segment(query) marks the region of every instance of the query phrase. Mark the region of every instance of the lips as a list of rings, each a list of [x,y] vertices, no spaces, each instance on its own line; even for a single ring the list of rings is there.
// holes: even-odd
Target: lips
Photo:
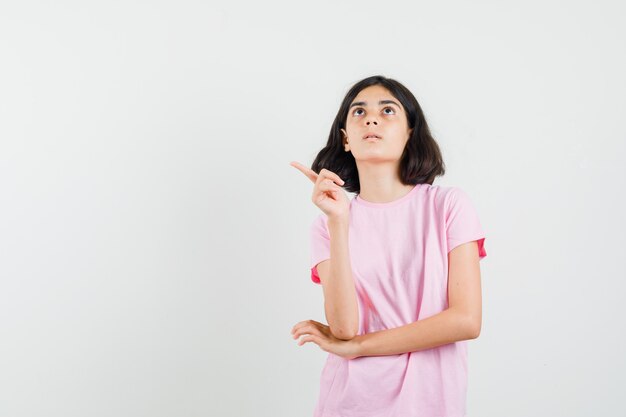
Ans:
[[[364,140],[370,138],[382,139],[381,138],[381,136],[376,134],[372,132],[367,132],[363,137]]]

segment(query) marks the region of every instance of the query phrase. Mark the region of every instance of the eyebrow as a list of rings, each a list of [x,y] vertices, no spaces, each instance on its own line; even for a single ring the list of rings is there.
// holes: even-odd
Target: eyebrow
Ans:
[[[401,108],[401,107],[399,104],[392,100],[381,100],[377,103],[380,105],[385,104],[393,104]],[[359,102],[355,102],[350,105],[350,109],[351,108],[355,106],[362,106],[367,104],[367,102],[361,101]]]

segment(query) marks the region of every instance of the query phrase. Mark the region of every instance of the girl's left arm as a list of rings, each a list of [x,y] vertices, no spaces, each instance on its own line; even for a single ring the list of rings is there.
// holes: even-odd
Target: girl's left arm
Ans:
[[[480,334],[482,317],[482,305],[478,246],[476,240],[459,245],[448,253],[448,292],[449,308],[430,317],[396,328],[383,330],[356,336],[347,343],[352,343],[353,357],[391,355],[417,351],[464,340],[477,338]]]

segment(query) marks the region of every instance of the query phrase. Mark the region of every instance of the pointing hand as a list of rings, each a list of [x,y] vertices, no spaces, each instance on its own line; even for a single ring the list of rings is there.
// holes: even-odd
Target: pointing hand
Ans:
[[[348,217],[350,202],[347,195],[340,186],[345,183],[338,175],[331,171],[323,168],[318,175],[311,169],[297,162],[293,161],[289,164],[298,169],[314,183],[312,198],[312,202],[322,210],[326,214],[329,219],[334,218]]]

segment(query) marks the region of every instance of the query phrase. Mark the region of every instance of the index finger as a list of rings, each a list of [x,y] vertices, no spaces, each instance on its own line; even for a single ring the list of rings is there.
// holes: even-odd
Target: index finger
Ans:
[[[314,183],[316,183],[318,175],[317,173],[316,173],[311,169],[295,161],[291,161],[290,165],[298,169],[302,172]]]

